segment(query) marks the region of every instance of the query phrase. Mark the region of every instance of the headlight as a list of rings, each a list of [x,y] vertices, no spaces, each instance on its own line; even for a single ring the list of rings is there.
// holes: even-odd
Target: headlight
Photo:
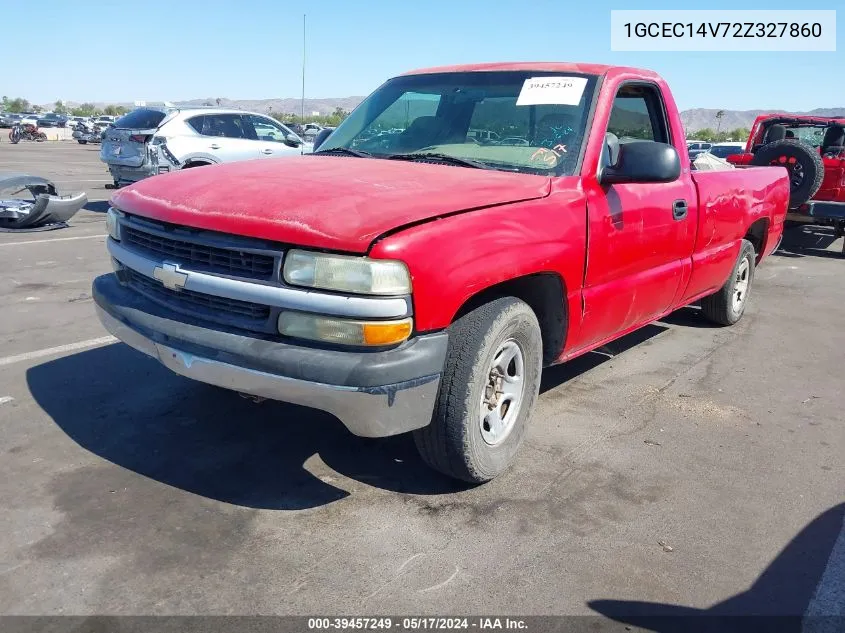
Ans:
[[[119,218],[123,216],[122,212],[110,207],[107,212],[106,219],[106,229],[109,236],[116,241],[120,241],[120,229]]]
[[[411,293],[411,281],[407,267],[401,261],[371,259],[362,257],[334,255],[298,250],[291,250],[286,254],[284,266],[284,277],[287,283],[294,285],[361,294],[384,295],[395,295]]]
[[[282,311],[278,319],[278,330],[282,335],[330,343],[363,346],[383,346],[401,343],[409,337],[413,329],[412,318],[393,321],[358,321],[296,312]]]

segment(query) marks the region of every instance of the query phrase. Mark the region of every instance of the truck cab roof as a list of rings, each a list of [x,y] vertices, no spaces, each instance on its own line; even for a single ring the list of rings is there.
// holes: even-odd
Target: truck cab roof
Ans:
[[[633,73],[644,77],[659,78],[658,74],[649,70],[631,67],[575,62],[495,62],[493,63],[485,63],[454,65],[424,68],[410,71],[401,75],[409,75],[443,73],[468,72],[527,71],[573,73],[596,75],[605,75],[612,71]]]

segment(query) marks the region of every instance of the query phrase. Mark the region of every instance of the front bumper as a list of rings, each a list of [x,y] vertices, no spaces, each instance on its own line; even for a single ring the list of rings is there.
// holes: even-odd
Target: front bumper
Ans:
[[[122,286],[112,273],[95,279],[92,292],[99,318],[108,331],[130,346],[156,359],[176,373],[199,381],[252,395],[316,408],[333,414],[355,435],[370,437],[390,436],[426,426],[430,422],[437,396],[448,336],[444,333],[419,336],[393,350],[357,352],[313,348],[250,336],[198,322],[190,322]],[[389,376],[394,382],[384,383],[384,376]]]

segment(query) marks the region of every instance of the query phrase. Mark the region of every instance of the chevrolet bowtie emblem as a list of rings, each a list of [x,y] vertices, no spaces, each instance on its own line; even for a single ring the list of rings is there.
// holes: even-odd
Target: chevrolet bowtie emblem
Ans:
[[[154,278],[158,280],[167,288],[173,290],[181,290],[185,285],[189,275],[179,270],[177,265],[168,263],[163,264],[154,268],[153,273]]]

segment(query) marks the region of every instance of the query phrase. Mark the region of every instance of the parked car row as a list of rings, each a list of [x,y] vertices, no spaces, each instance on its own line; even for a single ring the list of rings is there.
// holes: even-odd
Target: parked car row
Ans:
[[[88,124],[95,122],[102,125],[106,125],[115,121],[115,116],[103,115],[95,118],[91,117],[71,116],[53,112],[41,113],[23,112],[25,113],[12,113],[0,112],[0,127],[7,128],[12,128],[16,123],[34,125],[40,128],[56,128],[73,127],[81,122]]]
[[[741,153],[744,148],[744,143],[735,141],[721,142],[715,143],[703,141],[687,141],[687,152],[691,161],[693,161],[702,154],[709,154],[724,160],[731,155]]]

